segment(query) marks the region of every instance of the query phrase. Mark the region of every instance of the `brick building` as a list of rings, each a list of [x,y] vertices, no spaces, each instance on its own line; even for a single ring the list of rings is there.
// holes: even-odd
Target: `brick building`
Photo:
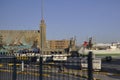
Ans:
[[[70,41],[71,40],[48,40],[48,47],[51,49],[64,49],[69,47]]]

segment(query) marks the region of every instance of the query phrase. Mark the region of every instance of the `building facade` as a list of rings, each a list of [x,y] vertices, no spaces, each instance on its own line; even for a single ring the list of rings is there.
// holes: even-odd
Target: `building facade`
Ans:
[[[18,45],[20,45],[18,46],[23,45],[27,45],[37,47],[39,47],[39,45],[44,45],[44,49],[46,46],[46,48],[53,49],[63,49],[68,48],[70,44],[70,40],[65,39],[63,40],[46,40],[46,33],[45,35],[46,31],[45,33],[43,31],[43,36],[39,30],[0,30],[0,34],[2,37],[2,41],[0,40],[2,43],[0,44],[13,46]],[[41,36],[40,38],[41,34],[43,37],[43,43],[41,43]]]
[[[64,49],[69,47],[70,41],[71,40],[48,40],[48,45],[50,46],[47,46],[51,49]]]

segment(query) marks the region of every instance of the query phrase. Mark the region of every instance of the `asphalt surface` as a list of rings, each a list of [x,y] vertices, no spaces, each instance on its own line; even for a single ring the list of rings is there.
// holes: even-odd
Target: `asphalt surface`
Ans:
[[[101,64],[102,68],[101,72],[96,72],[94,76],[94,77],[98,78],[102,80],[120,80],[120,58],[118,57],[114,57],[114,59],[113,57],[111,61],[106,61],[106,60],[104,57],[102,60],[102,66]]]
[[[82,80],[84,79],[79,76],[84,75],[86,76],[87,75],[87,71],[81,70],[77,70],[65,69],[65,71],[63,72],[58,72],[58,67],[53,67],[55,68],[51,67],[53,68],[44,68],[43,71],[43,80]],[[120,58],[114,58],[110,61],[109,62],[104,59],[102,61],[102,70],[99,72],[94,72],[94,78],[104,80],[120,80]],[[38,69],[38,67],[34,66],[29,67],[31,66],[27,67],[24,70],[26,71],[22,72],[21,71],[21,67],[17,68],[17,80],[39,80]],[[10,69],[12,70],[12,67],[5,66],[1,66],[0,69],[0,80],[12,80],[12,71],[10,71]]]

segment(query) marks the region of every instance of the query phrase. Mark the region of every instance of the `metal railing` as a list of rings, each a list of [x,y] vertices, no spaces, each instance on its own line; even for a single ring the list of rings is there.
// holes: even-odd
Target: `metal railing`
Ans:
[[[88,67],[87,69],[83,69],[81,66],[81,57],[68,57],[68,60],[66,61],[54,61],[44,62],[42,58],[43,57],[40,57],[38,62],[36,61],[36,57],[13,57],[15,56],[11,57],[0,57],[0,80],[93,80],[93,75],[92,70],[93,72],[92,63],[92,53],[90,52],[88,56]]]

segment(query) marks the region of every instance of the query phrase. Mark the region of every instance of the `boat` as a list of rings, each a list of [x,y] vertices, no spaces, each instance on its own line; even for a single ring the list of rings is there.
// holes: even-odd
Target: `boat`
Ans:
[[[116,45],[118,44],[112,44],[114,43],[110,44],[101,44],[97,45],[99,44],[93,45],[93,48],[89,49],[85,47],[81,47],[78,51],[79,54],[87,54],[91,51],[95,54],[120,54],[120,48]]]

